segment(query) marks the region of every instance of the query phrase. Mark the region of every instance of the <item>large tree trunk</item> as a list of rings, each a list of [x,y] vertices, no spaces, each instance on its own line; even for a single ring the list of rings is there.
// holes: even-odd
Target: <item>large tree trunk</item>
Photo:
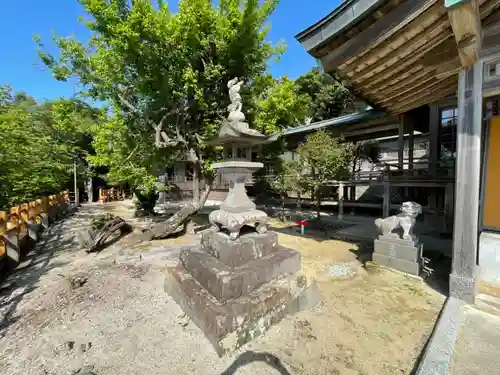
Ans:
[[[145,231],[143,239],[149,241],[149,240],[165,238],[177,231],[179,227],[184,226],[184,230],[188,230],[191,217],[193,216],[201,210],[205,204],[212,187],[212,181],[205,178],[205,188],[200,196],[200,186],[201,168],[199,160],[194,164],[193,183],[193,198],[191,202],[181,207],[179,211],[163,222],[150,225],[148,229]]]
[[[143,240],[148,241],[158,239],[165,238],[177,231],[179,227],[180,227],[189,221],[204,205],[211,190],[212,184],[207,183],[198,203],[191,202],[181,207],[181,209],[165,221],[160,223],[155,223],[149,226],[149,227],[144,234]],[[188,224],[183,227],[187,228]]]

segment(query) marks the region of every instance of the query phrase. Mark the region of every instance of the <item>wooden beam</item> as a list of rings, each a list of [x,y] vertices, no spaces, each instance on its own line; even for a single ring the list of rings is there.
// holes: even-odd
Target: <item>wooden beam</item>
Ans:
[[[427,70],[421,69],[416,73],[411,75],[408,79],[398,85],[391,85],[377,91],[376,97],[381,99],[389,97],[390,95],[394,95],[398,96],[403,94],[413,89],[416,85],[427,81],[434,78]]]
[[[400,75],[396,74],[388,77],[385,81],[378,83],[380,84],[375,84],[371,81],[364,84],[358,84],[363,88],[368,91],[374,90],[378,91],[392,86],[393,88],[406,83],[407,79],[412,79],[412,77],[422,70],[421,66],[416,64],[410,67]]]
[[[448,64],[442,67],[438,67],[435,72],[436,73],[435,78],[439,80],[445,79],[447,77],[454,75],[458,75],[461,69],[461,66],[457,66],[458,64],[459,63],[451,64],[451,62],[448,66]]]
[[[354,70],[357,75],[365,70],[376,71],[386,64],[391,65],[399,61],[406,56],[410,56],[413,52],[422,46],[430,39],[437,35],[450,25],[446,14],[440,4],[437,4],[418,19],[413,22],[410,27],[406,27],[398,34],[386,41],[378,48],[367,53],[356,60],[356,66]]]
[[[404,97],[404,95],[410,92],[414,93],[426,88],[431,84],[436,81],[436,76],[433,71],[429,71],[422,69],[420,73],[415,74],[416,80],[412,77],[407,81],[405,81],[403,86],[399,87],[390,86],[393,88],[389,91],[380,92],[377,96],[373,95],[378,99],[380,99],[381,103],[388,102],[394,99]]]
[[[471,67],[477,60],[481,49],[482,35],[482,29],[478,1],[476,0],[461,0],[459,5],[455,5],[448,9],[448,14],[459,52],[461,63],[463,67]]]
[[[397,104],[402,104],[406,102],[412,102],[415,98],[419,98],[423,95],[427,95],[432,92],[436,90],[440,90],[444,86],[448,87],[449,86],[455,86],[456,82],[456,75],[447,79],[441,81],[437,80],[429,84],[424,85],[417,90],[410,92],[409,95],[402,96],[398,99]],[[389,99],[380,101],[381,104],[386,104],[394,101]]]
[[[412,0],[403,3],[381,19],[376,22],[368,28],[364,30],[339,47],[329,53],[324,58],[324,67],[326,71],[330,71],[363,52],[367,52],[376,47],[385,40],[393,35],[403,27],[415,19],[426,10],[439,0]]]
[[[449,88],[444,88],[435,91],[431,94],[422,97],[411,102],[406,103],[402,105],[394,105],[387,109],[387,111],[396,115],[409,110],[437,101],[445,97],[446,96],[456,92],[456,88],[448,87]]]
[[[453,35],[445,30],[440,34],[430,40],[422,47],[414,52],[411,57],[399,62],[396,66],[384,70],[379,74],[375,75],[374,77],[366,75],[362,77],[354,78],[353,82],[367,88],[375,86],[385,85],[389,85],[399,80],[401,73],[406,73],[413,68],[428,51],[441,44]],[[367,82],[368,78],[371,80]]]
[[[496,10],[489,16],[483,22],[483,34],[481,54],[483,56],[492,55],[498,53],[497,51],[500,49],[499,43],[500,37],[500,10]]]
[[[378,126],[369,127],[362,129],[345,132],[342,132],[342,135],[346,138],[354,137],[356,136],[368,134],[385,131],[393,130],[397,129],[398,125],[396,124],[392,124],[388,125]]]
[[[496,10],[500,7],[500,0],[481,0],[480,9],[481,20],[485,19],[486,18]]]
[[[429,67],[433,68],[441,64],[454,60],[458,57],[458,52],[456,43],[454,39],[450,38],[444,42],[440,45],[434,48],[427,53],[422,57],[421,64],[425,67]]]
[[[433,71],[437,74],[442,74],[447,72],[448,71],[455,71],[456,69],[461,67],[461,63],[460,59],[457,55],[456,57],[450,60],[443,60],[442,63],[437,63],[433,66],[428,67],[429,71]]]
[[[389,113],[395,114],[395,115],[421,106],[438,100],[456,91],[456,84],[434,90],[431,92],[425,92],[418,97],[410,101],[405,102],[401,104],[397,103],[391,106],[386,106]]]
[[[440,45],[444,41],[451,36],[451,31],[448,31],[449,27],[449,23],[446,27],[439,27],[429,32],[428,35],[424,36],[422,41],[417,44],[414,49],[412,49],[410,54],[406,55],[408,51],[406,47],[402,47],[403,52],[396,50],[385,58],[383,58],[370,69],[368,69],[353,75],[353,81],[358,82],[362,82],[372,78],[373,77],[378,77],[380,73],[386,72],[388,66],[393,66],[397,69],[399,69],[401,65],[409,66],[419,60],[430,50],[435,47]],[[396,62],[393,61],[397,58]]]

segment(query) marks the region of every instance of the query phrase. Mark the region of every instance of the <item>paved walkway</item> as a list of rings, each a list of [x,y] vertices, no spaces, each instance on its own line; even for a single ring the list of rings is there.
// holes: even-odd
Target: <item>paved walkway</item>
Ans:
[[[500,316],[495,315],[484,312],[474,307],[468,306],[464,307],[462,323],[459,329],[450,367],[450,375],[471,375],[500,374]]]
[[[432,334],[418,367],[417,375],[480,375],[489,374],[493,375],[500,374],[500,298],[480,294],[476,299],[476,306],[467,305],[462,301],[452,297],[448,299]]]

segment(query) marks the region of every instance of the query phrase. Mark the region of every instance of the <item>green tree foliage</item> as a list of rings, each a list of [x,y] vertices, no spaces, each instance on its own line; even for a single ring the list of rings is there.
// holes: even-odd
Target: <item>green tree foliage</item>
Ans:
[[[45,193],[58,191],[67,186],[71,179],[75,155],[84,155],[89,152],[90,140],[88,136],[88,129],[99,119],[99,114],[94,110],[84,103],[72,100],[59,100],[38,104],[34,99],[23,93],[13,93],[9,86],[0,86],[0,163],[2,170],[0,177],[0,208],[5,209],[11,205],[25,202]]]
[[[285,161],[283,162],[275,180],[271,184],[272,188],[281,193],[282,201],[282,216],[284,219],[285,198],[292,192],[297,194],[297,208],[300,209],[301,195],[307,191],[308,186],[304,177],[304,164],[299,160],[295,160],[293,161]]]
[[[154,5],[148,0],[79,0],[91,18],[83,23],[94,33],[87,45],[72,38],[55,37],[54,41],[60,51],[59,57],[48,54],[39,38],[39,55],[58,80],[65,80],[76,76],[88,96],[110,103],[109,121],[93,131],[96,154],[92,159],[93,164],[110,166],[109,178],[115,182],[128,181],[133,187],[153,185],[155,177],[166,165],[187,155],[194,165],[195,174],[209,173],[207,156],[213,155],[213,151],[203,140],[215,134],[227,112],[229,102],[227,82],[234,77],[241,77],[249,87],[266,73],[268,60],[283,50],[283,45],[274,46],[265,40],[268,29],[264,24],[277,5],[278,0],[219,0],[217,6],[206,0],[180,0],[178,13],[172,13],[164,1]]]
[[[309,116],[311,117],[313,122],[334,118],[342,115],[343,111],[353,103],[353,97],[346,88],[329,75],[321,72],[318,68],[314,68],[311,72],[305,74],[297,78],[295,82],[298,88],[299,93],[310,98]]]
[[[316,198],[317,206],[317,217],[320,218],[320,204],[324,188],[333,180],[339,180],[349,176],[349,170],[352,160],[352,145],[338,142],[338,139],[332,137],[326,132],[321,130],[309,135],[304,143],[299,146],[298,150],[303,172],[302,177],[303,182],[313,193]]]
[[[299,92],[298,87],[293,80],[290,80],[286,75],[280,79],[273,80],[269,86],[261,92],[256,101],[256,111],[255,118],[256,128],[260,131],[269,134],[277,132],[291,125],[304,123],[305,120],[309,113],[309,108],[311,105],[311,100],[309,96]]]

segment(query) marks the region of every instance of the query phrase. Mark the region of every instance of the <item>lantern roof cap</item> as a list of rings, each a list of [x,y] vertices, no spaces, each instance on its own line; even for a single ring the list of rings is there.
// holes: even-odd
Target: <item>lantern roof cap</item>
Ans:
[[[209,141],[210,144],[215,145],[223,145],[228,143],[257,145],[270,143],[276,141],[281,134],[277,133],[270,135],[266,135],[261,133],[254,129],[250,129],[247,123],[240,121],[232,121],[224,120],[224,121],[217,137]]]

